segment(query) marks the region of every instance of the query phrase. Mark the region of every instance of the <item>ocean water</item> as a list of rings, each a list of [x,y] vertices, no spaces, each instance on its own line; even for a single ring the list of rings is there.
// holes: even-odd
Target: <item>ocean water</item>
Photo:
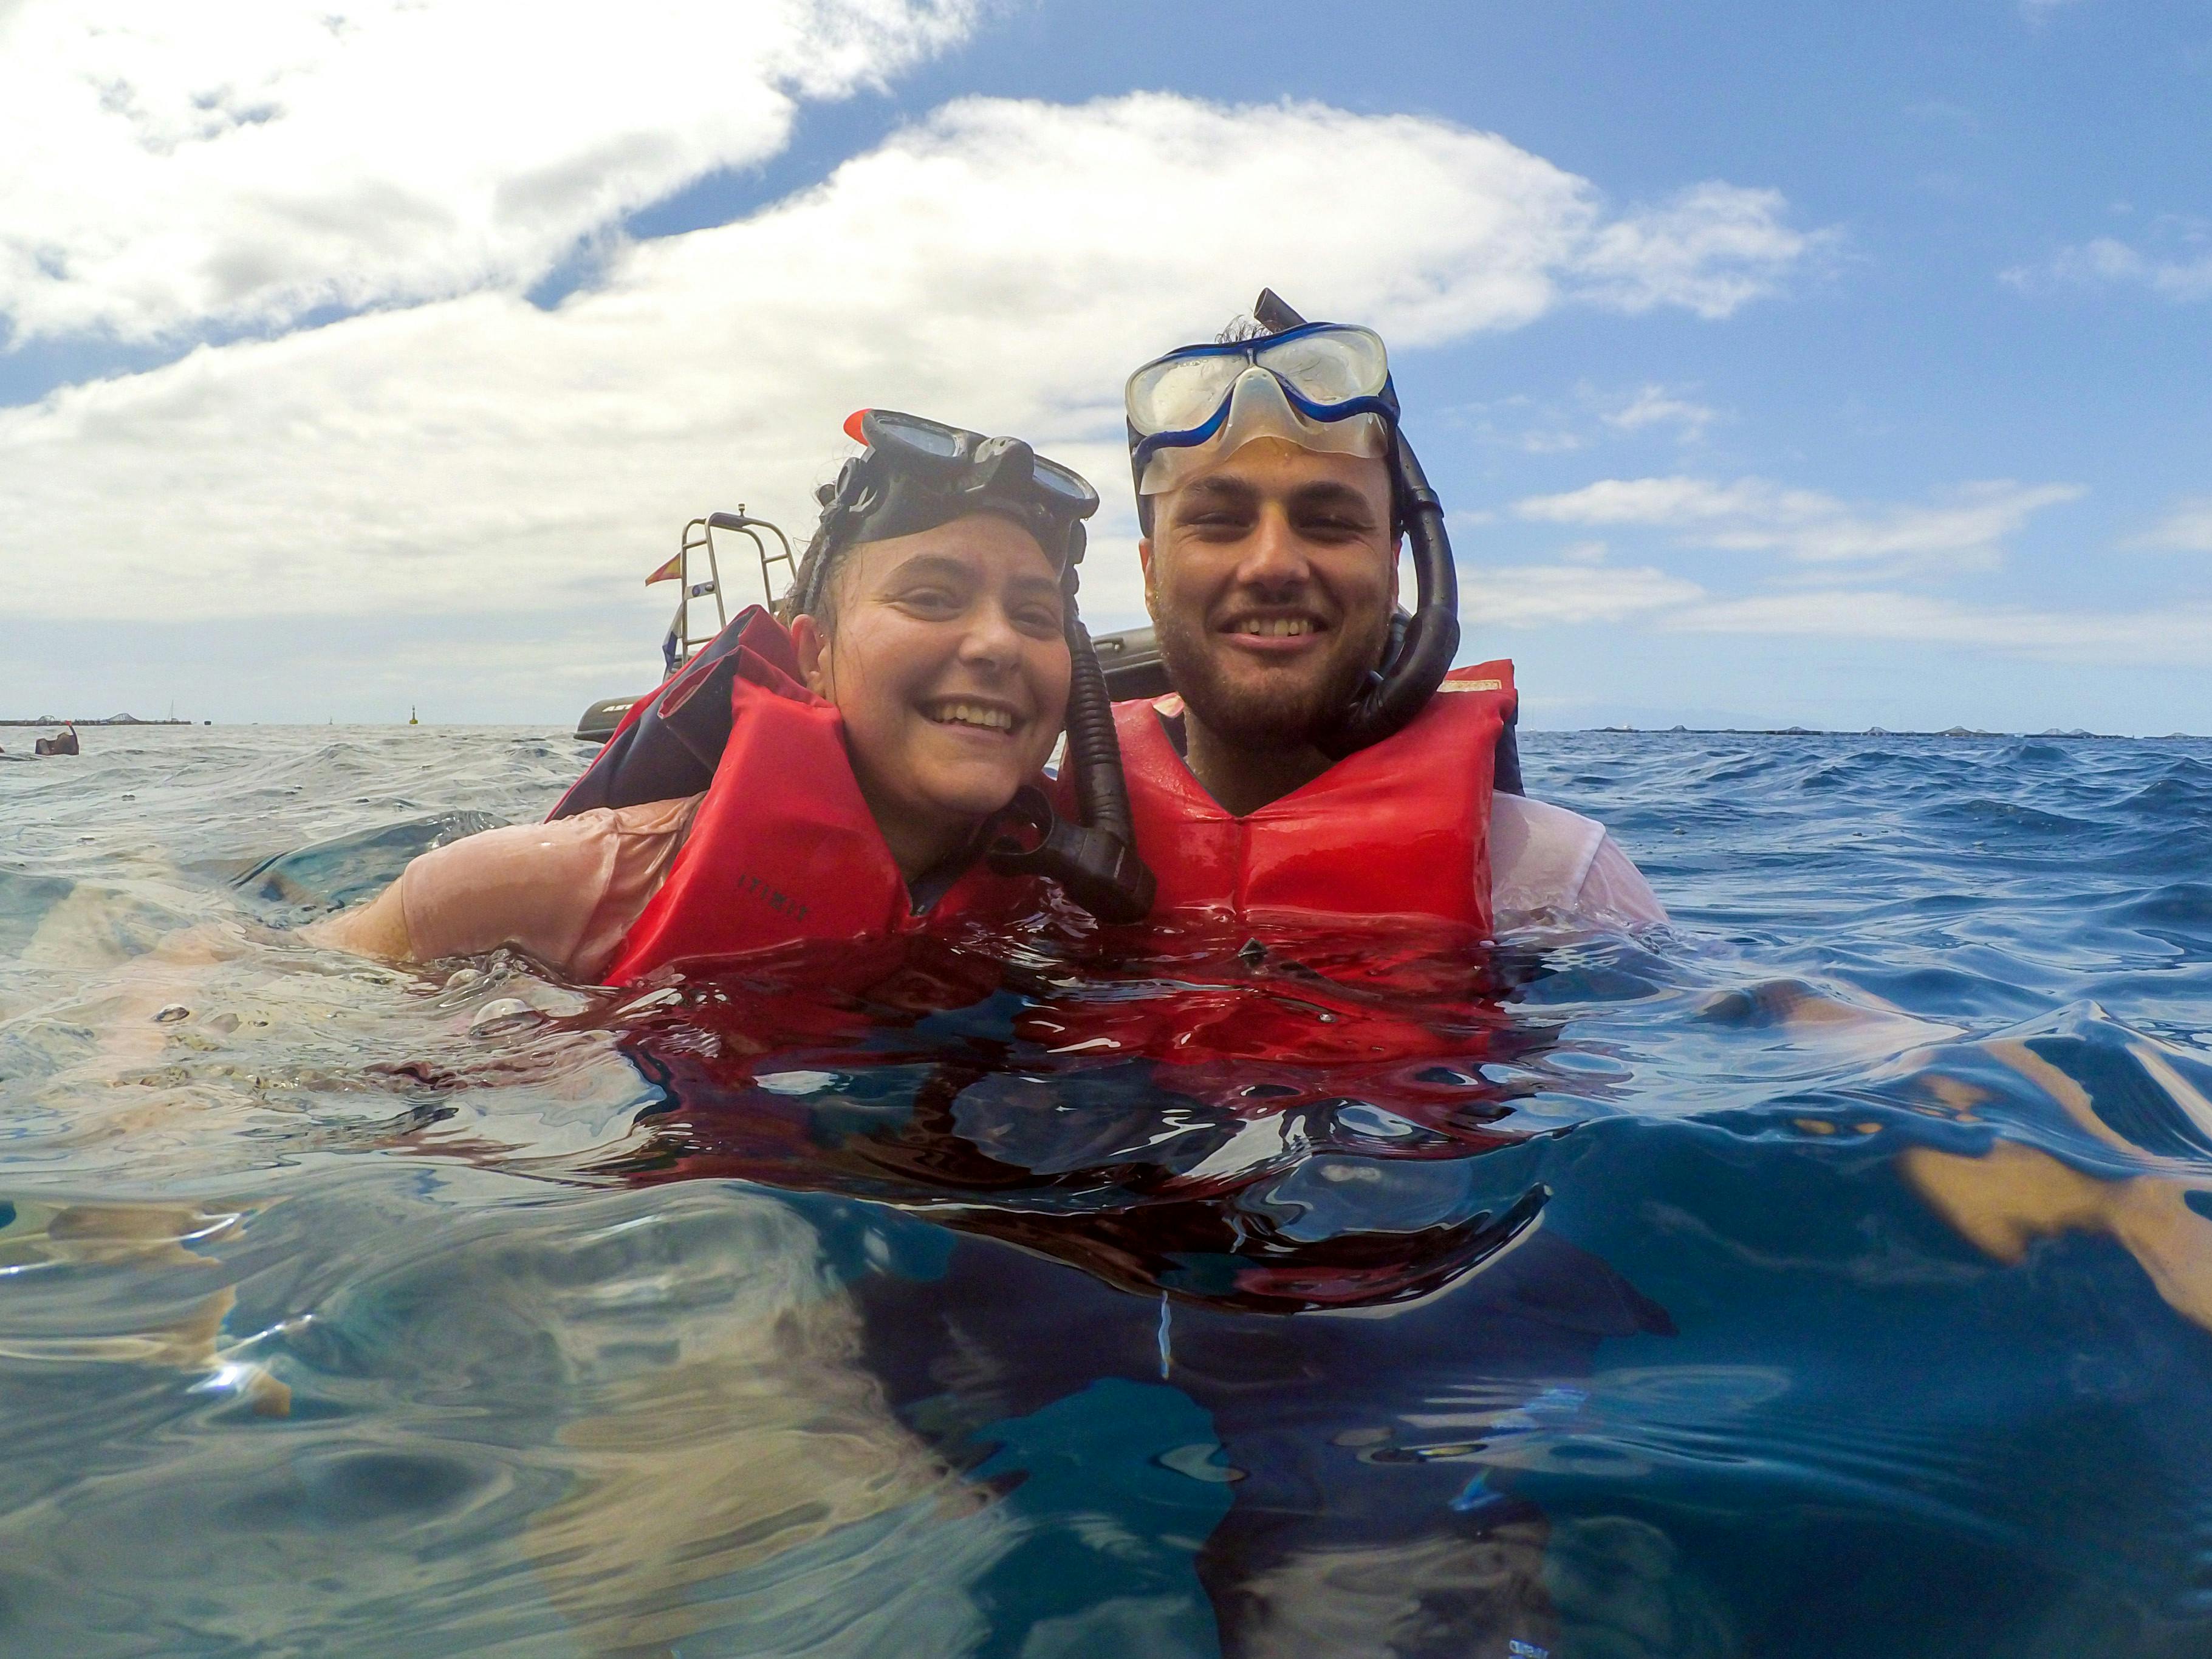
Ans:
[[[308,948],[289,928],[377,890],[418,849],[545,811],[586,757],[565,735],[502,729],[88,729],[83,757],[0,767],[0,1652],[818,1655],[2174,1656],[2212,1655],[2212,743],[1528,733],[1529,790],[1607,821],[1673,909],[1674,927],[1637,939],[1534,929],[1480,954],[1366,933],[1238,955],[1197,939],[1159,959],[1079,958],[1047,933],[1011,943],[1003,969],[935,952],[890,975],[836,955],[629,998],[557,983],[513,957],[405,972]]]

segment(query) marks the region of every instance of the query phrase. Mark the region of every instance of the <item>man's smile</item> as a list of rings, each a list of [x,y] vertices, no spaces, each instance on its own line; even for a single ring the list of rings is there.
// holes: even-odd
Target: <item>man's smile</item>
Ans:
[[[1243,647],[1266,655],[1294,654],[1318,643],[1330,630],[1328,623],[1309,611],[1238,613],[1220,625],[1217,630]]]

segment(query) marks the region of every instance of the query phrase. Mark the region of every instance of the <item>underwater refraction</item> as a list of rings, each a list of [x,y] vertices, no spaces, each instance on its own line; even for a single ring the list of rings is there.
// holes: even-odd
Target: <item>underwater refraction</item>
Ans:
[[[1608,821],[1671,906],[1674,927],[1638,939],[1534,928],[1478,951],[1370,930],[1272,943],[1196,939],[1143,958],[1041,928],[994,965],[955,951],[881,962],[805,955],[618,996],[554,982],[515,957],[404,972],[308,949],[287,927],[373,890],[423,846],[544,810],[581,758],[566,741],[510,732],[301,732],[101,733],[82,760],[8,769],[0,854],[0,1650],[1028,1654],[2197,1655],[2212,1648],[2212,744],[1528,734],[1529,790]]]

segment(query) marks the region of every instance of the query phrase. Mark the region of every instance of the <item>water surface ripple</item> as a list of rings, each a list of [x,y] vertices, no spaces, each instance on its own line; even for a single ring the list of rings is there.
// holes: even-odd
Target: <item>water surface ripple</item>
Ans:
[[[562,985],[514,957],[405,972],[307,948],[289,929],[379,889],[419,849],[546,810],[585,757],[566,737],[526,730],[90,729],[81,759],[0,763],[0,1652],[894,1655],[2203,1656],[2212,1636],[2212,743],[1528,733],[1530,791],[1607,821],[1673,909],[1674,927],[1634,939],[1537,928],[1475,956],[1383,934],[1321,937],[1242,957],[1209,940],[1145,959],[1025,936],[1002,968],[931,951],[887,977],[815,952],[641,995]]]

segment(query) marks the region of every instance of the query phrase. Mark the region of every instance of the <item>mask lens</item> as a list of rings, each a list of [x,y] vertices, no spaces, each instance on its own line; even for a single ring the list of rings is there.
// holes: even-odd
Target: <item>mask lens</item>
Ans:
[[[1246,365],[1242,353],[1208,352],[1202,356],[1170,356],[1146,367],[1132,378],[1127,389],[1127,407],[1130,422],[1143,434],[1195,428],[1211,418]]]
[[[947,460],[957,459],[963,453],[963,440],[971,435],[958,429],[909,416],[885,411],[874,411],[869,422],[881,439],[937,459]]]
[[[1096,505],[1096,493],[1080,476],[1057,463],[1038,457],[1034,462],[1033,480],[1039,489],[1069,507],[1085,507]]]
[[[1379,395],[1389,377],[1387,354],[1380,337],[1366,329],[1341,325],[1260,346],[1254,356],[1256,362],[1281,377],[1298,394],[1310,403],[1327,405]]]

